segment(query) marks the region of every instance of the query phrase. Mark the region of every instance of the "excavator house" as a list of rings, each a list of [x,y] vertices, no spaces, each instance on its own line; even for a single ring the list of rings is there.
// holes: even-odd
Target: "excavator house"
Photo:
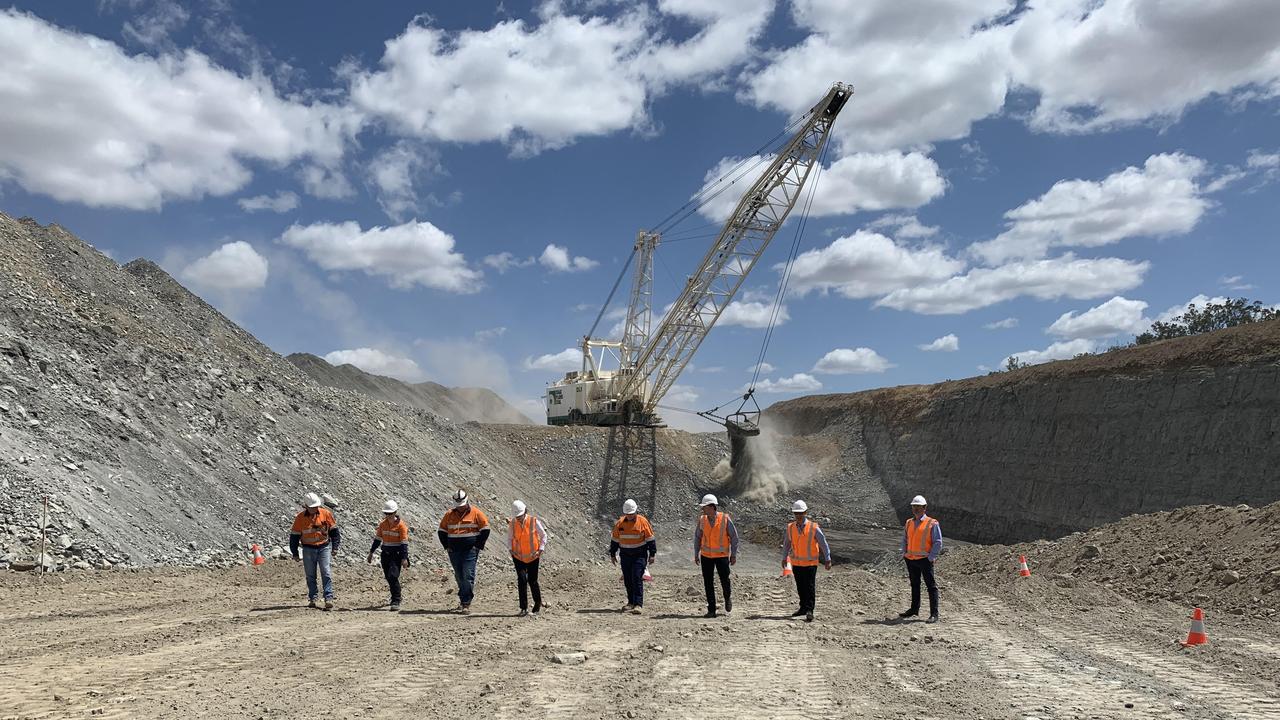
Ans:
[[[633,426],[660,427],[659,405],[735,295],[801,197],[802,188],[820,163],[834,120],[852,94],[852,87],[837,82],[810,111],[792,122],[788,129],[796,129],[768,154],[755,156],[757,165],[768,164],[741,197],[734,210],[666,313],[654,325],[653,310],[654,256],[670,223],[638,233],[632,253],[592,329],[581,338],[582,366],[549,385],[545,396],[547,421],[550,425]],[[634,267],[621,339],[602,339],[593,335],[632,263]],[[741,408],[723,417],[712,411],[698,413],[727,426],[736,460],[746,437],[758,434],[758,407],[753,413]],[[729,175],[708,186],[672,216],[677,223],[729,187],[718,187]],[[744,404],[752,399],[750,390],[743,397]]]

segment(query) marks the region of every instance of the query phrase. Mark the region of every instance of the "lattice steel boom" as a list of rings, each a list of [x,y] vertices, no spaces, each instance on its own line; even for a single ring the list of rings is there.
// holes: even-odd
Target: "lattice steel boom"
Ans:
[[[836,117],[852,93],[850,86],[838,82],[811,111],[808,119],[741,199],[695,273],[690,277],[676,302],[635,359],[635,370],[625,381],[617,395],[620,399],[641,396],[642,412],[650,416],[662,398],[674,383],[732,299],[796,204],[809,174],[817,163]]]

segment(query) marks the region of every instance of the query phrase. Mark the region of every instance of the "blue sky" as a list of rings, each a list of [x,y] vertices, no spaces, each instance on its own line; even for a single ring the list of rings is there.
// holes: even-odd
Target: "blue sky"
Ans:
[[[102,0],[97,3],[16,3],[0,18],[0,210],[59,223],[118,260],[150,257],[280,353],[309,352],[405,379],[491,387],[537,419],[543,385],[560,374],[624,263],[637,230],[657,224],[730,160],[748,155],[839,80],[856,88],[836,127],[784,309],[758,386],[764,403],[791,396],[965,377],[1001,366],[1008,355],[1040,362],[1116,345],[1190,300],[1234,295],[1279,302],[1276,183],[1280,175],[1280,4],[1270,1],[1008,0],[697,0],[438,3],[424,15],[399,3],[269,3]],[[728,401],[747,384],[796,224],[786,226],[664,405],[702,410]],[[659,249],[656,305],[664,306],[711,240],[694,237]],[[725,209],[713,204],[672,234],[717,222]],[[670,412],[672,423],[690,427],[689,415]]]

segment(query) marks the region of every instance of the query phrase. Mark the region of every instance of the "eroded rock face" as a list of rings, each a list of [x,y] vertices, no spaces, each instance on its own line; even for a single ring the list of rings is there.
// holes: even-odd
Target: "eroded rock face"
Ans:
[[[1280,497],[1280,322],[1267,322],[1211,334],[959,382],[799,399],[769,408],[799,435],[828,434],[836,438],[860,435],[869,468],[904,518],[909,498],[922,492],[951,537],[982,542],[1011,542],[1061,536],[1130,515],[1198,504],[1266,504]]]
[[[1161,373],[1142,378],[1093,378],[1057,380],[1034,386],[990,388],[942,399],[933,404],[906,433],[872,419],[865,426],[869,464],[898,504],[916,492],[928,492],[953,535],[977,541],[1002,542],[1059,536],[1131,514],[1198,504],[1268,503],[1280,497],[1274,468],[1280,465],[1280,365],[1264,364]]]

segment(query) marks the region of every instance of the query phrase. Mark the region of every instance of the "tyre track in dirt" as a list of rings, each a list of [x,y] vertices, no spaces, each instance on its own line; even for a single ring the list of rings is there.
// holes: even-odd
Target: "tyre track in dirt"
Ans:
[[[789,618],[796,604],[793,583],[769,573],[735,572],[735,613],[710,620],[702,619],[701,578],[688,569],[670,570],[647,589],[644,616],[616,613],[623,596],[614,570],[549,570],[543,582],[549,605],[541,618],[515,618],[513,589],[500,582],[483,586],[472,616],[458,616],[441,607],[453,602],[446,584],[416,585],[401,614],[384,610],[381,587],[339,574],[347,609],[327,613],[302,608],[300,582],[222,587],[207,579],[153,583],[146,575],[109,578],[134,592],[97,593],[98,579],[67,587],[64,594],[0,592],[0,647],[23,649],[0,664],[0,719],[42,720],[71,717],[224,718],[302,718],[306,717],[401,718],[410,715],[452,720],[495,718],[898,718],[906,705],[917,718],[1189,718],[1205,720],[1278,716],[1274,696],[1257,676],[1232,676],[1229,666],[1244,656],[1216,648],[1180,651],[1158,633],[1138,631],[1114,638],[1116,623],[1093,625],[1087,613],[1060,613],[981,586],[947,586],[942,624],[898,623],[891,610],[902,597],[899,579],[848,569],[821,574],[815,623]],[[1164,609],[1138,607],[1118,611],[1142,624]],[[555,665],[553,653],[586,651],[582,665]],[[1264,631],[1248,639],[1264,657],[1277,637]]]

